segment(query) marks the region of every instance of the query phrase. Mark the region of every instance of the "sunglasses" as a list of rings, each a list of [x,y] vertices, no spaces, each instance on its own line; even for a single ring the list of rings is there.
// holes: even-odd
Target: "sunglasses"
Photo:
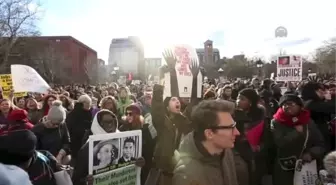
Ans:
[[[132,116],[132,112],[128,112],[127,111],[126,116]]]
[[[234,124],[227,126],[215,126],[208,128],[210,129],[217,130],[228,129],[232,129],[236,128],[236,121]]]

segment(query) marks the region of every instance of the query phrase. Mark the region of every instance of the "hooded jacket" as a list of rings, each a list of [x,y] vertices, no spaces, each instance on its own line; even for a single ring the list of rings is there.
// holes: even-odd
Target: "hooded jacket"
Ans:
[[[106,134],[107,132],[102,128],[98,122],[98,118],[97,118],[100,112],[104,111],[108,111],[109,112],[114,116],[115,116],[112,112],[105,109],[103,109],[96,114],[93,120],[91,127],[91,129],[86,132],[82,140],[86,142],[85,143],[81,148],[78,153],[77,163],[75,164],[73,173],[72,178],[73,184],[76,185],[86,185],[87,183],[88,170],[89,160],[89,142],[87,142],[90,135]],[[116,132],[120,132],[117,129]],[[116,128],[118,128],[118,125],[117,126]],[[118,120],[117,123],[118,124]]]
[[[294,171],[296,160],[300,158],[300,155],[303,149],[303,154],[308,153],[312,156],[312,158],[317,160],[322,159],[325,150],[324,147],[323,137],[313,121],[311,120],[309,112],[304,110],[296,117],[291,117],[285,114],[285,112],[280,107],[277,112],[274,116],[271,122],[271,127],[275,145],[276,148],[275,161],[273,168],[273,185],[293,185],[293,181]],[[298,132],[295,128],[296,125],[303,125],[303,132]],[[306,147],[304,150],[303,147],[304,143],[307,136],[307,128],[309,133]]]
[[[126,108],[132,103],[129,97],[130,94],[129,89],[125,87],[121,87],[119,90],[119,91],[124,90],[127,92],[127,95],[125,99],[123,101],[119,96],[118,101],[118,111],[119,115],[118,116],[120,117],[124,116]]]
[[[175,157],[177,161],[177,164],[174,171],[173,181],[173,185],[187,185],[191,184],[204,185],[238,185],[233,154],[231,149],[226,149],[222,155],[212,156],[203,148],[201,151],[195,142],[193,132],[187,135],[182,141],[178,152],[176,152]]]

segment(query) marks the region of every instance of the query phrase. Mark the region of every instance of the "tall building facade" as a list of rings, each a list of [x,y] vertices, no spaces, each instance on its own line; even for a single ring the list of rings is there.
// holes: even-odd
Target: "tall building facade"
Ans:
[[[145,73],[148,78],[149,75],[156,76],[154,75],[159,75],[159,69],[162,64],[162,58],[145,58],[145,69],[146,73]]]
[[[220,58],[220,53],[218,49],[217,48],[213,48],[213,41],[209,40],[208,40],[204,42],[204,48],[200,48],[196,49],[196,52],[198,56],[199,60],[199,61],[202,66],[208,63],[216,63]]]
[[[120,73],[120,75],[127,74],[131,73],[134,77],[140,78],[140,79],[144,77],[145,71],[144,52],[144,48],[139,38],[137,37],[130,37],[126,38],[118,38],[112,39],[112,41],[110,45],[109,52],[108,65],[112,67],[109,68],[118,67],[119,67]]]
[[[98,71],[97,72],[98,66],[97,52],[88,46],[71,36],[39,36],[35,37],[19,37],[9,56],[10,64],[23,64],[32,66],[40,72],[42,76],[47,67],[52,71],[57,79],[60,75],[65,76],[69,79],[67,83],[75,82],[78,83],[95,83],[97,79]],[[50,66],[40,66],[38,65],[48,64]],[[43,69],[45,70],[38,70]]]

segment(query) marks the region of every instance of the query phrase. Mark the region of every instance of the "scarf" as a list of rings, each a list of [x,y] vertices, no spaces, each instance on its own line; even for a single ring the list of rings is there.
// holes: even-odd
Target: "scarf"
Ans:
[[[311,118],[310,117],[310,112],[307,110],[302,110],[299,114],[298,116],[290,116],[286,114],[282,108],[279,108],[273,117],[278,123],[286,125],[292,127],[299,125],[304,125],[308,124]]]

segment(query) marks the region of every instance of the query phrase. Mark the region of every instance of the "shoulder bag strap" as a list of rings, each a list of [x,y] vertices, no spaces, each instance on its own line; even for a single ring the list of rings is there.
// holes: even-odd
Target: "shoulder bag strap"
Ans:
[[[307,124],[306,135],[303,147],[299,157],[300,159],[302,157],[303,153],[306,148],[309,136],[309,127]]]

